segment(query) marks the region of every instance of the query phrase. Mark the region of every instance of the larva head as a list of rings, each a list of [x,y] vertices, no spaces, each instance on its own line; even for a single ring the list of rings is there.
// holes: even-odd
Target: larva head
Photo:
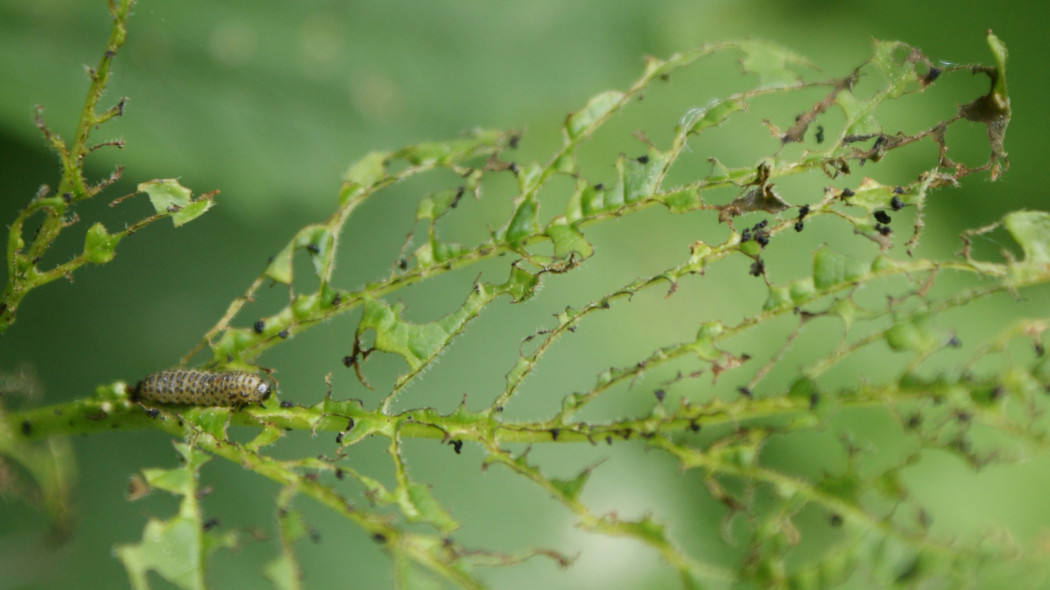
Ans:
[[[230,395],[229,404],[236,406],[259,403],[270,397],[270,385],[267,381],[252,373],[238,372],[229,373],[233,378],[229,380],[228,387]]]
[[[270,385],[266,380],[261,380],[258,384],[255,389],[254,396],[257,401],[262,401],[268,399],[271,393],[270,389]]]

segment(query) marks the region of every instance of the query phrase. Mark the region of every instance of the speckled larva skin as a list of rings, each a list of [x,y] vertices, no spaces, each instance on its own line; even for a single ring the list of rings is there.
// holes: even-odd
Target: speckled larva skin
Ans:
[[[131,399],[145,403],[174,404],[200,406],[242,406],[263,401],[270,396],[270,384],[254,373],[236,371],[224,372],[212,372],[196,370],[172,370],[159,372],[151,375],[136,385]]]

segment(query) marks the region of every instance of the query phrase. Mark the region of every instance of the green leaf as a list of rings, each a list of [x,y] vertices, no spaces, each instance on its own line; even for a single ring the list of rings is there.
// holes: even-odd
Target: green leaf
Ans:
[[[431,524],[444,534],[450,533],[459,527],[459,523],[455,521],[436,499],[427,485],[414,483],[408,483],[407,492],[399,495],[399,506],[409,522],[425,522]]]
[[[661,546],[667,543],[666,525],[656,522],[650,517],[645,517],[635,522],[619,522],[620,526],[635,536],[642,540],[657,546]]]
[[[619,91],[608,91],[595,96],[588,101],[584,108],[568,116],[563,126],[566,135],[569,140],[577,140],[589,129],[618,108],[625,95]]]
[[[454,162],[461,161],[476,155],[489,155],[493,147],[506,144],[509,135],[505,131],[480,129],[450,141],[421,143],[401,149],[393,155],[404,159],[413,165],[420,166],[446,166]]]
[[[650,197],[657,191],[667,159],[664,154],[654,149],[650,149],[646,155],[638,158],[626,158],[621,155],[616,162],[616,168],[620,178],[621,186],[616,187],[613,191],[617,196],[612,201],[631,203]]]
[[[875,116],[873,103],[858,99],[850,90],[844,90],[836,96],[835,103],[842,109],[847,121],[847,125],[843,135],[848,136],[874,135],[881,132],[881,126]]]
[[[147,193],[155,210],[159,214],[169,214],[176,228],[195,219],[212,207],[214,203],[210,198],[204,198],[192,199],[190,189],[184,187],[175,179],[158,179],[138,184],[138,191]]]
[[[1045,264],[1050,263],[1050,213],[1039,211],[1016,211],[1006,215],[1003,220],[1005,227],[1017,243],[1021,246],[1025,256],[1023,261],[1030,264]]]
[[[382,179],[387,176],[386,163],[391,156],[391,152],[381,151],[376,151],[368,154],[353,164],[344,175],[344,181],[355,186],[363,188],[367,188],[371,187]]]
[[[308,252],[316,275],[323,281],[327,281],[334,259],[336,241],[334,235],[326,225],[308,225],[300,230],[296,235],[269,263],[264,273],[270,279],[282,284],[291,284],[293,277],[293,257],[296,249],[303,249]]]
[[[210,457],[205,453],[197,451],[182,443],[174,443],[175,448],[185,462],[183,466],[173,469],[143,469],[143,475],[147,483],[152,487],[164,490],[177,495],[183,495],[192,494],[196,485],[196,474],[201,466],[210,461]]]
[[[419,267],[426,268],[440,264],[446,261],[457,257],[469,251],[469,249],[462,245],[457,243],[440,241],[436,239],[431,239],[420,246],[413,254]]]
[[[312,533],[300,512],[287,506],[288,496],[282,496],[278,503],[279,511],[279,529],[281,544],[281,554],[266,564],[263,571],[264,575],[280,590],[298,590],[302,588],[301,572],[293,548],[294,543]]]
[[[202,590],[206,588],[200,556],[201,545],[198,524],[187,518],[176,517],[168,521],[149,520],[144,530],[141,543],[134,545],[120,545],[115,550],[115,554],[124,564],[128,572],[132,587],[137,590],[149,588],[147,573],[151,570],[155,571],[164,579],[178,587],[188,590]]]
[[[530,197],[526,197],[519,205],[508,226],[506,231],[505,238],[508,244],[515,248],[519,248],[525,240],[541,232],[537,218],[538,208],[534,199]]]
[[[199,467],[209,460],[208,455],[185,444],[175,443],[176,449],[184,459],[183,466],[170,470],[158,469],[144,470],[144,476],[149,485],[182,496],[178,515],[166,521],[150,519],[147,523],[140,543],[119,545],[114,550],[115,555],[122,561],[128,573],[131,585],[136,590],[149,588],[148,572],[152,570],[177,587],[187,590],[205,590],[205,563],[209,554],[219,547],[232,547],[237,540],[233,534],[219,535],[205,531],[197,497],[197,480]]]
[[[1001,103],[1009,104],[1006,82],[1006,77],[1005,73],[1008,56],[1008,52],[1005,43],[990,30],[987,31],[987,41],[990,48],[996,61],[996,65],[997,75],[993,85],[993,91],[1000,99]]]
[[[908,90],[918,86],[920,77],[916,71],[916,59],[911,47],[898,41],[886,41],[876,40],[872,62],[880,69],[887,82],[880,94],[879,100],[898,98]]]
[[[933,349],[938,343],[938,335],[932,324],[932,317],[928,314],[920,314],[915,316],[904,318],[898,321],[885,332],[885,339],[893,351],[909,351],[924,352]]]
[[[838,253],[825,246],[817,250],[814,256],[813,273],[814,286],[819,290],[825,290],[847,282],[855,281],[861,278],[867,273],[869,266],[863,262]]]
[[[312,225],[305,227],[297,233],[295,243],[297,248],[305,249],[309,254],[316,275],[322,280],[327,280],[334,256],[335,237],[327,226],[321,225]]]
[[[265,275],[273,281],[286,285],[291,284],[293,277],[292,257],[295,249],[295,242],[291,241],[270,261],[265,271]]]
[[[787,86],[798,82],[802,79],[799,74],[788,66],[802,65],[812,67],[811,62],[803,57],[775,43],[759,40],[746,40],[737,44],[744,51],[745,55],[741,62],[744,71],[758,74],[759,78],[758,88],[771,88]]]
[[[550,481],[551,485],[569,502],[573,502],[577,501],[579,496],[588,480],[592,472],[591,467],[583,470],[574,478],[566,480],[552,478]]]
[[[371,328],[375,331],[374,349],[397,354],[403,357],[413,371],[419,370],[439,353],[461,325],[465,317],[463,308],[438,321],[422,324],[416,324],[405,321],[401,318],[404,307],[400,302],[392,308],[380,300],[366,299],[363,310],[363,314],[357,329],[358,335]]]
[[[894,193],[895,187],[884,185],[866,176],[857,187],[853,189],[854,194],[848,198],[850,204],[861,207],[872,211],[891,207],[891,200],[897,195]]]
[[[686,114],[682,121],[685,134],[697,134],[708,128],[720,125],[732,114],[746,108],[746,102],[740,99],[734,98],[725,100],[717,99],[712,100],[706,107],[693,109]]]
[[[85,259],[89,262],[99,264],[111,261],[115,256],[115,249],[122,236],[116,236],[108,233],[105,228],[100,222],[97,222],[90,227],[85,236],[84,253]]]
[[[299,590],[302,586],[298,565],[293,555],[283,553],[267,563],[264,567],[263,574],[273,585],[277,590]]]
[[[417,206],[416,220],[428,220],[432,221],[437,219],[446,213],[457,204],[462,197],[466,189],[460,188],[441,191],[435,194],[426,196],[420,200]]]
[[[554,244],[554,252],[556,257],[565,258],[574,253],[581,258],[589,258],[593,253],[593,248],[586,240],[581,232],[573,225],[565,223],[563,217],[559,217],[551,222],[546,229],[545,234],[551,238]]]
[[[700,207],[702,202],[699,195],[699,191],[692,188],[682,188],[661,194],[656,196],[671,212],[678,213],[682,213],[694,210]]]
[[[593,185],[581,179],[577,184],[577,188],[567,204],[565,217],[568,222],[574,222],[602,211],[605,209],[605,189],[603,185]]]
[[[507,281],[496,288],[496,292],[509,294],[515,303],[526,301],[534,295],[539,285],[539,278],[536,274],[530,273],[516,265],[512,265],[509,277]]]

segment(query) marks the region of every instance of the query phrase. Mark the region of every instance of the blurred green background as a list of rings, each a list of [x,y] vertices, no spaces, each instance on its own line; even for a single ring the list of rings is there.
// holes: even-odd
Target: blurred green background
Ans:
[[[73,282],[48,285],[25,300],[15,326],[0,341],[0,372],[30,367],[40,380],[34,403],[48,404],[86,396],[100,383],[136,379],[177,362],[299,227],[329,214],[346,166],[371,150],[452,137],[473,127],[525,128],[520,160],[543,159],[554,149],[564,115],[601,90],[626,88],[640,75],[644,55],[664,56],[711,41],[754,36],[785,44],[838,77],[869,56],[871,37],[907,41],[937,60],[992,63],[983,32],[991,27],[1011,49],[1008,77],[1014,117],[1006,139],[1012,167],[999,183],[969,177],[960,189],[936,193],[929,205],[929,252],[951,253],[960,229],[987,224],[1013,208],[1048,208],[1043,186],[1047,118],[1037,114],[1048,102],[1046,11],[1040,4],[940,1],[683,1],[385,2],[143,0],[137,7],[103,107],[127,95],[125,116],[97,131],[93,139],[124,138],[127,148],[95,152],[87,166],[96,179],[123,164],[125,181],[79,211],[81,218],[117,227],[149,212],[143,196],[112,209],[105,204],[151,178],[177,177],[196,192],[221,189],[216,210],[178,231],[159,223],[123,242],[113,263],[80,271]],[[69,136],[87,87],[84,65],[95,65],[109,29],[104,1],[8,0],[0,4],[0,219],[10,220],[41,184],[57,182],[57,163],[32,123],[33,106],[42,105],[50,129]],[[489,578],[499,587],[521,587],[522,571],[535,586],[593,588],[674,586],[676,580],[648,553],[623,542],[586,536],[538,490],[501,472],[478,473],[479,451],[465,447],[462,457],[429,441],[407,444],[414,476],[426,481],[464,524],[460,540],[509,551],[536,542],[585,556],[568,574],[540,561]],[[122,498],[128,476],[142,467],[174,464],[168,437],[149,431],[77,439],[79,527],[70,543],[48,546],[45,519],[21,502],[0,503],[0,588],[113,588],[127,583],[110,546],[139,539],[145,516],[170,514],[175,502],[157,495],[131,505]],[[522,337],[550,324],[550,315],[681,256],[697,236],[697,218],[653,214],[638,221],[594,228],[594,237],[616,262],[582,268],[579,278],[549,284],[540,302],[493,311],[479,320],[435,369],[403,396],[402,407],[431,404],[448,411],[465,394],[477,396],[476,409],[498,392]],[[678,316],[700,306],[712,317],[736,318],[761,304],[764,294],[755,282],[747,297],[700,290],[666,302],[661,294],[589,327],[590,336],[559,345],[579,355],[539,370],[515,416],[548,416],[564,394],[591,384],[597,370],[633,361],[653,347],[691,337],[699,319]],[[972,474],[955,461],[935,459],[913,482],[949,532],[999,525],[1026,543],[1047,532],[1050,462],[1043,458]],[[584,497],[595,510],[718,526],[721,510],[701,495],[698,474],[679,474],[667,458],[625,444]],[[355,318],[340,318],[262,356],[261,363],[277,368],[284,398],[311,404],[324,394],[323,374],[335,371],[335,395],[375,402],[399,363],[380,359],[372,365],[377,392],[361,388],[338,361],[349,352]],[[414,199],[434,187],[407,186],[362,209],[343,237],[339,287],[352,288],[387,271],[411,225]],[[341,526],[325,527],[325,513],[303,504],[323,538],[301,551],[308,587],[388,585],[389,567],[365,535]],[[274,486],[214,461],[203,472],[217,490],[206,505],[230,529],[272,528]],[[461,303],[477,269],[402,294],[414,322],[435,319]],[[258,578],[258,563],[276,552],[272,539],[220,556],[213,580],[218,588]],[[610,454],[603,449],[534,449],[552,475],[562,476]],[[684,526],[671,530],[696,555],[713,561],[734,554]],[[379,443],[350,448],[354,464],[389,469]],[[52,264],[78,250],[84,227],[75,227],[49,255]],[[725,90],[716,79],[677,101],[699,107]],[[648,119],[655,137],[671,128],[685,110]],[[288,456],[331,451],[317,440],[288,444]],[[260,316],[277,309],[285,291],[276,288],[260,302]],[[1028,295],[1026,313],[1046,313],[1046,290]],[[980,78],[961,96],[944,96],[942,109],[985,90]],[[482,209],[462,223],[498,222],[501,214]],[[650,252],[636,246],[657,228],[665,236]],[[713,149],[743,150],[732,134]],[[624,412],[649,403],[624,394]],[[719,271],[741,279],[746,262]],[[977,333],[999,322],[994,316],[969,328]],[[504,536],[491,530],[504,520],[516,523]],[[620,140],[610,154],[641,146]]]

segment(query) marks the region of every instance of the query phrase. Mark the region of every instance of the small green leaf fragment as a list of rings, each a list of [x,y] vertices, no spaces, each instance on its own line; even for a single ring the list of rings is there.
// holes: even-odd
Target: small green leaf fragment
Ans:
[[[975,387],[971,389],[969,393],[971,401],[980,406],[991,406],[997,403],[1002,396],[1002,388],[997,386],[995,387],[988,386],[984,387]]]
[[[864,482],[860,480],[855,472],[851,470],[847,470],[841,475],[835,475],[827,474],[818,484],[817,488],[822,491],[842,500],[853,504],[865,490]]]
[[[309,254],[316,275],[323,280],[327,280],[328,271],[331,266],[334,253],[335,239],[330,229],[323,225],[311,225],[305,227],[297,233],[294,244],[298,248],[305,249]],[[288,273],[291,274],[290,259]]]
[[[871,267],[872,272],[876,272],[889,271],[900,267],[900,263],[892,258],[880,255],[873,260]]]
[[[682,213],[695,210],[701,206],[702,202],[698,191],[690,188],[680,188],[657,196],[659,199],[671,212],[678,213]]]
[[[209,434],[219,440],[226,440],[226,431],[229,421],[229,410],[225,408],[202,407],[200,408],[191,408],[184,413],[184,418],[195,426],[200,432]]]
[[[683,119],[684,132],[691,135],[699,133],[708,128],[720,125],[732,114],[742,110],[746,107],[746,103],[739,98],[723,100],[715,99],[705,107],[693,109],[687,112]]]
[[[589,129],[594,126],[618,108],[624,98],[624,93],[619,91],[607,91],[592,97],[581,110],[570,114],[567,118],[563,126],[567,139],[574,141],[578,139]]]
[[[179,227],[195,219],[200,216],[212,207],[215,203],[209,198],[199,198],[188,205],[172,213],[171,217],[175,227]]]
[[[547,228],[545,234],[553,240],[555,257],[566,258],[575,253],[580,258],[589,258],[593,253],[593,247],[585,240],[583,235],[575,225],[564,224],[564,218],[553,220],[561,223],[552,222]]]
[[[666,162],[666,157],[663,153],[651,148],[645,156],[627,159],[622,157],[617,160],[617,168],[621,175],[621,181],[623,185],[623,202],[632,203],[650,197],[658,190]]]
[[[452,242],[435,241],[430,242],[432,258],[432,263],[439,264],[457,257],[468,251],[467,248],[460,244]]]
[[[750,240],[745,242],[741,242],[738,247],[741,252],[749,256],[754,257],[761,253],[762,247],[759,243],[753,240]]]
[[[183,187],[176,179],[158,179],[138,184],[138,192],[145,192],[149,196],[151,203],[158,214],[169,214],[173,220],[173,224],[178,227],[198,217],[213,206],[213,201],[209,198],[192,199],[190,188]]]
[[[892,187],[884,185],[866,176],[857,187],[853,189],[854,194],[849,199],[850,204],[864,208],[873,211],[881,209],[885,209],[895,195]]]
[[[498,287],[499,292],[509,294],[515,303],[521,302],[530,298],[534,295],[539,284],[539,277],[521,268],[516,265],[512,265],[510,275],[507,281]]]
[[[254,438],[245,445],[247,449],[253,452],[257,452],[263,448],[273,444],[285,436],[285,431],[272,425],[265,425]],[[289,417],[294,411],[281,412]]]
[[[725,328],[724,324],[719,321],[709,321],[703,323],[697,333],[696,340],[709,340],[719,336],[724,332]]]
[[[200,542],[196,523],[186,518],[176,517],[169,521],[150,519],[144,530],[141,543],[133,545],[118,545],[114,552],[123,563],[128,572],[132,587],[137,589],[150,587],[147,580],[148,572],[152,570],[179,588],[193,590],[205,588],[201,562],[199,558]]]
[[[435,220],[448,212],[451,208],[455,206],[462,197],[466,189],[462,188],[445,190],[422,198],[417,206],[416,220]]]
[[[575,502],[578,498],[589,478],[593,469],[588,468],[583,470],[574,478],[566,480],[558,479],[551,479],[550,483],[563,497],[566,501]]]
[[[530,194],[535,192],[543,178],[544,168],[537,163],[533,162],[532,163],[520,165],[517,172],[517,177],[520,194]]]
[[[1021,247],[1024,253],[1024,262],[1030,264],[1045,264],[1050,263],[1050,213],[1039,211],[1016,211],[1008,214],[1003,218],[1004,225],[1014,239]]]
[[[908,323],[896,324],[886,331],[885,337],[887,342],[891,348],[896,351],[917,350],[921,349],[920,343],[921,339],[912,324]]]
[[[403,306],[399,303],[392,308],[380,300],[368,299],[365,303],[362,316],[358,328],[358,334],[371,327],[375,332],[375,349],[397,354],[403,357],[413,372],[419,370],[436,355],[452,336],[439,321],[423,324],[415,324],[404,321],[401,317]]]
[[[1008,53],[1005,43],[997,36],[990,29],[987,33],[987,41],[990,48],[996,61],[997,76],[993,86],[993,91],[1000,97],[1002,102],[1008,103],[1005,72]]]
[[[192,202],[190,189],[184,187],[175,179],[155,179],[138,185],[138,191],[147,193],[156,212],[161,214],[169,212],[173,208],[180,208],[188,205]]]
[[[634,536],[654,546],[663,546],[667,544],[666,526],[655,521],[652,518],[646,517],[636,522],[624,522],[620,523],[623,528],[628,531]]]
[[[293,277],[292,257],[295,247],[295,242],[289,242],[270,262],[265,271],[265,275],[272,280],[278,283],[289,285],[292,281]]]
[[[847,90],[839,93],[836,97],[835,102],[842,110],[847,120],[846,128],[843,135],[848,136],[876,135],[881,132],[881,127],[875,117],[872,105],[868,102],[859,100],[853,93]]]
[[[928,314],[920,314],[913,317],[903,318],[885,331],[885,339],[892,350],[900,352],[907,351],[925,352],[935,347],[938,341],[932,325],[932,317]]]
[[[518,206],[507,228],[505,238],[508,244],[515,248],[520,247],[525,240],[541,232],[537,218],[538,208],[534,199],[526,197]]]
[[[440,214],[438,212],[441,208],[437,201],[437,195],[430,195],[420,199],[417,205],[416,214],[416,220],[435,220]]]
[[[815,292],[815,286],[812,277],[806,277],[792,282],[790,286],[790,295],[793,302],[797,303],[801,303],[811,298]]]
[[[386,167],[386,163],[391,156],[391,152],[381,151],[376,151],[368,154],[358,161],[352,164],[344,176],[344,181],[362,188],[367,188],[373,186],[387,175]]]
[[[741,64],[745,72],[759,74],[759,88],[770,88],[788,86],[799,82],[801,78],[799,74],[788,66],[795,65],[801,65],[812,66],[810,62],[803,57],[777,44],[760,40],[748,40],[737,43],[740,48],[746,54],[741,60]]]
[[[719,350],[715,344],[715,339],[724,331],[725,327],[721,322],[715,321],[710,321],[702,324],[698,331],[694,342],[690,347],[697,355],[698,358],[711,361],[723,358],[723,353]]]
[[[606,202],[605,195],[607,191],[604,187],[587,185],[580,193],[579,204],[580,211],[583,216],[589,216],[600,212],[606,209]]]
[[[459,523],[454,520],[433,495],[428,486],[416,483],[408,483],[407,488],[407,493],[404,501],[400,502],[403,513],[410,522],[425,522],[434,526],[443,533],[447,534],[459,528]]]
[[[780,308],[784,306],[792,304],[789,293],[788,287],[784,286],[770,285],[768,295],[763,307],[764,310],[770,310]]]
[[[303,587],[299,578],[299,571],[297,563],[293,555],[283,553],[267,563],[264,567],[263,574],[273,585],[277,590],[297,590]]]
[[[238,328],[229,328],[222,333],[217,342],[212,345],[213,354],[213,358],[222,363],[228,363],[227,357],[239,358],[240,354],[245,348],[256,341],[257,336],[254,331]],[[284,318],[279,318],[277,322],[285,322]]]
[[[875,48],[872,61],[881,71],[886,80],[886,86],[883,92],[885,98],[893,99],[901,96],[911,87],[917,86],[920,77],[916,71],[916,55],[908,45],[895,41],[885,41],[877,40],[875,44]]]
[[[217,548],[234,546],[237,538],[232,534],[217,534],[204,531],[197,495],[197,479],[199,467],[210,459],[208,455],[186,444],[176,443],[175,447],[185,460],[183,465],[174,469],[151,469],[143,472],[148,485],[182,496],[178,514],[167,521],[151,519],[147,523],[140,543],[119,545],[114,548],[114,554],[123,562],[133,589],[149,588],[148,574],[151,570],[175,586],[187,590],[203,590],[206,586],[204,575],[207,556]]]
[[[688,265],[691,267],[702,269],[706,262],[707,257],[714,251],[708,244],[698,241],[690,245],[690,255]]]
[[[732,217],[745,213],[759,211],[775,214],[787,209],[792,206],[782,199],[773,188],[773,184],[766,184],[761,186],[755,186],[749,189],[743,194],[721,208],[723,216]]]
[[[99,264],[111,261],[115,256],[115,249],[121,238],[120,236],[109,234],[105,228],[100,222],[97,222],[90,227],[85,236],[84,253],[85,259],[89,262]]]
[[[788,393],[789,398],[812,400],[814,395],[819,395],[819,388],[815,380],[808,376],[804,376],[797,379],[790,387]]]
[[[320,309],[321,300],[316,293],[300,293],[295,296],[289,306],[292,317],[298,320],[307,320],[311,318],[316,317]]]
[[[816,289],[825,290],[847,282],[851,282],[861,278],[867,273],[869,266],[863,262],[838,253],[825,246],[817,250],[814,256],[813,278]]]

